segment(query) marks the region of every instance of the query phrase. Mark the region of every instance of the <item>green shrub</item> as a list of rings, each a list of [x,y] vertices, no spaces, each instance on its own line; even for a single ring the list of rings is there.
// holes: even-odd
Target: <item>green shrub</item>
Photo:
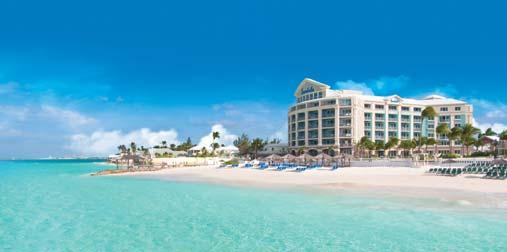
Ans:
[[[441,158],[445,158],[449,159],[453,158],[457,158],[461,157],[457,154],[451,153],[446,153],[448,154],[443,154],[441,157]]]
[[[225,161],[224,164],[227,165],[235,165],[239,164],[239,160],[237,159],[230,159],[232,160]]]

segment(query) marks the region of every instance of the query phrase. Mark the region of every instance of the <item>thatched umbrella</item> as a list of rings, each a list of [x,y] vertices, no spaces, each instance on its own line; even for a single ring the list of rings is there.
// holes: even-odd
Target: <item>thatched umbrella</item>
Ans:
[[[282,156],[283,160],[290,162],[290,161],[294,161],[296,158],[296,156],[289,154],[285,154],[287,155]]]
[[[282,157],[276,154],[272,154],[270,155],[266,157],[265,156],[265,160],[272,161],[281,161],[282,159]]]
[[[494,159],[494,160],[490,162],[494,165],[502,165],[507,164],[507,160],[503,159]]]
[[[296,160],[298,160],[298,161],[306,163],[309,159],[310,160],[314,159],[314,157],[310,155],[305,153],[306,154],[302,154],[297,157],[296,156]]]
[[[329,155],[325,153],[322,153],[314,157],[317,160],[321,160],[322,162],[323,165],[324,163],[324,161],[332,160],[333,158]]]

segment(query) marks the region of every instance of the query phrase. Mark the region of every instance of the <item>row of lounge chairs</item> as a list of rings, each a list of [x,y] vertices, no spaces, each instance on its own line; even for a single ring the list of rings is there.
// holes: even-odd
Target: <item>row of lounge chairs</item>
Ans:
[[[278,171],[291,171],[300,172],[308,170],[321,168],[324,167],[320,164],[316,163],[317,164],[305,165],[300,165],[293,163],[274,163],[270,164],[263,162],[262,162],[257,165],[256,165],[249,163],[245,163],[245,164],[241,166],[237,164],[233,165],[222,165],[219,167],[224,168],[228,167],[231,168],[257,168],[262,170],[264,169],[273,168],[277,170]],[[336,170],[340,167],[339,166],[335,164],[335,165],[331,166],[331,170]]]
[[[456,176],[462,174],[484,174],[483,178],[492,179],[507,179],[507,164],[501,165],[497,165],[490,163],[484,162],[480,162],[482,163],[472,164],[468,165],[463,168],[432,168],[428,170],[428,173],[436,174],[437,175]]]

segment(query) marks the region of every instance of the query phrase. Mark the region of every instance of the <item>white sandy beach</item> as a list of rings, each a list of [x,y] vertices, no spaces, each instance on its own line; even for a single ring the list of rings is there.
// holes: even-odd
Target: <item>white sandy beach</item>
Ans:
[[[156,171],[117,174],[123,176],[138,176],[157,179],[179,181],[189,181],[211,183],[217,183],[238,186],[271,187],[278,187],[295,188],[309,190],[321,190],[341,192],[353,192],[371,195],[379,194],[384,195],[405,196],[417,198],[434,198],[444,201],[458,201],[464,204],[482,204],[495,207],[507,208],[507,181],[485,179],[472,175],[462,175],[454,177],[425,174],[426,169],[418,168],[343,168],[336,171],[324,170],[314,170],[302,172],[296,172],[252,169],[246,168],[218,168],[214,166],[196,166],[192,167],[173,168]]]

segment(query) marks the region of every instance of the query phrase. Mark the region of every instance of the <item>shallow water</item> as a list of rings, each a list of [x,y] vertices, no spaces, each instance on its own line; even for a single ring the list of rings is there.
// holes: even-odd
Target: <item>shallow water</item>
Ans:
[[[91,177],[86,174],[105,168],[102,163],[86,161],[0,161],[0,251],[507,251],[507,240],[504,236],[507,229],[507,212],[477,209],[462,211],[455,206],[425,207],[424,203],[412,200],[387,199],[341,194],[316,194],[275,190],[233,187],[195,183],[174,182],[126,177]]]

